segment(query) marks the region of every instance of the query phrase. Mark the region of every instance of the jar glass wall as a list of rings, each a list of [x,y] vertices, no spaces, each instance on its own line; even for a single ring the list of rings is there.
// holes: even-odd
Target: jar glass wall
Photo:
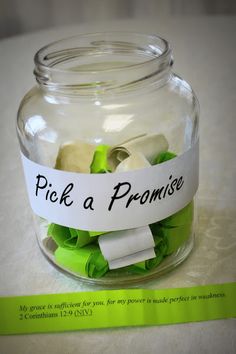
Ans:
[[[74,37],[56,42],[40,50],[35,57],[35,74],[38,84],[27,93],[18,109],[17,130],[22,155],[31,162],[59,171],[64,171],[80,174],[102,174],[127,173],[159,165],[166,166],[192,149],[198,142],[198,120],[199,110],[197,100],[189,84],[171,71],[173,61],[168,43],[160,37],[126,33],[99,33]],[[58,223],[39,215],[35,215],[35,228],[40,247],[50,261],[64,271],[85,280],[107,284],[131,283],[162,274],[176,266],[185,259],[193,247],[194,223],[194,207],[193,196],[181,208],[161,219],[157,216],[151,223],[144,222],[149,218],[144,215],[144,221],[136,228],[125,228],[122,236],[115,230],[103,232],[96,228],[91,230]],[[148,249],[152,249],[151,257],[140,255]],[[115,241],[111,251],[107,234]],[[140,235],[138,230],[147,227],[145,236]],[[38,181],[38,191],[43,188],[43,180]],[[47,184],[48,198],[53,191]],[[121,216],[120,226],[117,230],[122,230],[123,221]],[[148,209],[144,209],[143,214],[148,214]]]

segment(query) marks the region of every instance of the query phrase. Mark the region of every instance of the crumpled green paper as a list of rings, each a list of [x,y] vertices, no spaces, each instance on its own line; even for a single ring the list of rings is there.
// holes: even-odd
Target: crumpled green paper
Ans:
[[[53,223],[49,225],[48,230],[48,235],[52,237],[56,244],[60,247],[68,248],[69,249],[73,249],[80,248],[94,241],[90,236],[88,231],[86,231],[70,228],[56,224]]]
[[[164,151],[159,154],[154,158],[153,162],[154,166],[155,164],[159,164],[163,162],[165,162],[172,159],[176,157],[177,155],[169,151]]]
[[[177,250],[180,246],[186,242],[190,235],[192,230],[192,226],[194,214],[194,205],[193,201],[187,205],[187,206],[176,213],[167,218],[160,221],[158,226],[159,230],[156,232],[160,235],[166,237],[168,241],[168,245],[167,254],[168,255],[172,253]]]
[[[109,166],[107,157],[108,151],[110,148],[110,146],[106,145],[100,145],[98,146],[97,146],[93,156],[92,162],[90,166],[90,173],[106,173],[111,172],[111,170]]]
[[[182,226],[170,228],[166,227],[160,227],[159,231],[159,235],[166,238],[167,240],[168,247],[165,255],[169,255],[174,252],[182,245],[186,242],[189,237],[191,233],[192,228],[192,224],[188,223],[187,224]]]
[[[108,263],[104,258],[98,246],[96,245],[91,245],[78,249],[70,250],[63,247],[59,247],[55,252],[55,258],[58,264],[63,267],[69,269],[75,273],[91,278],[99,278],[103,276],[108,270]]]
[[[159,224],[164,227],[174,227],[183,226],[187,224],[191,224],[193,220],[194,214],[194,204],[192,200],[187,206],[180,210],[176,213],[160,221]]]
[[[154,268],[160,264],[165,256],[167,251],[168,246],[167,244],[167,240],[165,236],[161,237],[157,236],[154,236],[155,245],[154,249],[156,256],[155,258],[151,259],[141,262],[135,264],[131,269],[132,270],[136,272],[140,272],[142,273],[150,270]]]

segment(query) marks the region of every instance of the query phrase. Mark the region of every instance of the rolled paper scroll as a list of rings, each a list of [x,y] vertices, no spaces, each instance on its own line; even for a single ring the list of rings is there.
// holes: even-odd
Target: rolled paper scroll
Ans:
[[[159,238],[158,236],[157,241],[158,241],[156,244],[154,249],[156,256],[155,258],[151,259],[145,261],[145,266],[147,270],[150,270],[160,264],[164,257],[167,251],[167,247],[168,247],[167,243],[167,239],[165,237]]]
[[[147,226],[139,228],[119,231],[117,231],[103,235],[98,238],[98,242],[102,253],[105,258],[109,261],[131,255],[138,252],[154,247],[155,243],[150,228]]]
[[[52,237],[52,238],[59,247],[61,247],[70,249],[74,249],[82,247],[94,241],[94,238],[91,238],[88,231],[85,231],[69,228],[59,225],[53,223],[49,225],[48,231],[48,235]]]
[[[59,247],[64,247],[65,241],[71,238],[71,234],[70,233],[69,228],[59,225],[53,223],[49,225],[48,230],[48,236],[52,237],[52,238]]]
[[[155,258],[149,259],[145,261],[134,264],[131,268],[131,270],[142,273],[152,269],[159,265],[163,259],[166,253],[168,245],[167,247],[167,244],[166,239],[163,237],[155,237],[155,249],[154,247],[155,254]]]
[[[90,173],[90,166],[96,147],[95,145],[89,144],[81,141],[77,141],[72,143],[68,143],[60,147],[58,155],[56,161],[55,168],[61,170],[72,172],[86,173]]]
[[[140,169],[138,168],[143,168],[151,166],[151,165],[144,155],[140,153],[134,153],[120,163],[116,168],[115,172],[121,172],[131,170]]]
[[[84,246],[93,242],[94,242],[95,239],[90,237],[89,232],[87,231],[77,229],[69,228],[71,236],[71,239],[69,239],[65,241],[65,245],[67,245],[71,248],[76,248],[80,248]],[[75,239],[74,246],[74,247],[73,246],[73,239]]]
[[[109,166],[107,157],[108,151],[111,148],[107,145],[98,145],[94,153],[92,162],[90,166],[90,172],[93,173],[106,173],[111,172],[111,170]]]
[[[150,249],[143,250],[126,256],[112,260],[108,261],[109,265],[109,269],[115,269],[125,267],[131,265],[135,263],[144,261],[147,259],[148,259],[156,257],[156,255],[154,251],[154,248],[148,248]]]
[[[144,155],[147,160],[152,163],[154,158],[160,153],[168,150],[168,143],[164,135],[160,134],[153,135],[147,135],[135,138],[123,143],[118,146],[113,147],[110,151],[108,157],[110,165],[114,170],[119,163],[131,155],[138,152]]]
[[[77,273],[83,276],[91,278],[99,278],[105,275],[108,270],[108,263],[104,258],[98,246],[94,245],[90,245],[82,248],[73,250],[69,250],[65,248],[59,247],[55,252],[55,258],[57,263],[61,266],[71,270],[72,272]]]
[[[47,237],[42,240],[43,245],[46,249],[47,251],[53,255],[54,255],[55,250],[58,248],[57,244],[55,242],[52,238],[53,237]]]

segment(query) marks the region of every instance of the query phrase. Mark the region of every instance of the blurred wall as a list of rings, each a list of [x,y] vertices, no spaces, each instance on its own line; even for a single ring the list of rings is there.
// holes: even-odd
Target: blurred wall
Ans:
[[[110,19],[128,18],[153,17],[174,15],[197,15],[208,14],[212,15],[221,14],[236,14],[236,0],[0,0],[0,38],[6,37],[22,33],[55,26],[72,24],[93,21],[102,21]]]

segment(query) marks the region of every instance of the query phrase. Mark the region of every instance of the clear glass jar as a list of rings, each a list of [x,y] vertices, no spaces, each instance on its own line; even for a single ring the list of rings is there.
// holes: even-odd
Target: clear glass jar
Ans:
[[[197,152],[199,107],[196,97],[188,83],[171,71],[173,61],[169,44],[161,37],[130,33],[96,33],[77,36],[53,43],[39,50],[35,56],[35,73],[37,85],[30,90],[22,100],[18,113],[17,128],[30,202],[34,211],[35,229],[40,247],[46,257],[61,270],[87,281],[105,284],[119,284],[132,283],[160,275],[174,268],[186,258],[193,247],[194,231],[194,196],[196,189],[198,170]],[[75,186],[69,183],[63,197],[62,192],[69,177],[73,179],[81,179],[85,191],[82,217],[86,222],[80,224],[80,210],[71,218],[70,207],[76,203],[69,194]],[[166,192],[160,188],[159,194],[145,185],[146,179],[151,182],[163,172],[168,177],[169,185],[176,174],[176,182],[170,187],[166,187]],[[114,209],[111,217],[102,214],[102,206],[95,206],[111,186],[113,182],[109,207]],[[120,173],[123,189],[119,190],[113,179],[116,173]],[[182,184],[178,176],[190,173],[188,169],[194,172]],[[91,225],[89,216],[98,213]],[[130,177],[137,188],[132,183],[132,190],[128,190]],[[191,184],[190,192],[180,191]],[[97,200],[92,199],[92,192],[96,194]],[[156,212],[149,208],[159,208]],[[194,159],[194,166],[189,167]]]

